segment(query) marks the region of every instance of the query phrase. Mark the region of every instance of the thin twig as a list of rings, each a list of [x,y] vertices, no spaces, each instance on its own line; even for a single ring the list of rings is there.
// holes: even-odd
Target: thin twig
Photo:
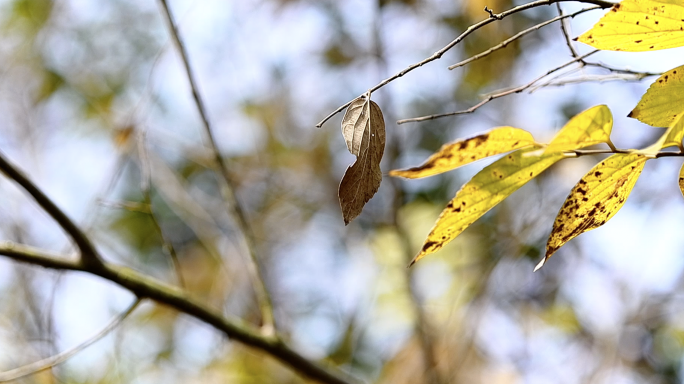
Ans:
[[[239,230],[243,234],[250,260],[247,264],[252,278],[258,303],[262,314],[262,333],[269,335],[276,335],[272,301],[268,292],[257,254],[253,231],[240,202],[236,195],[236,190],[226,164],[220,153],[206,109],[205,104],[199,92],[196,80],[195,80],[186,49],[179,34],[178,29],[166,0],[160,0],[170,31],[180,53],[192,92],[194,100],[202,121],[204,130],[208,138],[224,185],[221,189],[224,198],[229,206],[230,214],[235,217]]]
[[[554,73],[593,54],[598,52],[598,50],[594,50],[577,58],[575,58],[559,66],[548,71],[544,74],[525,84],[508,90],[492,94],[487,97],[479,103],[470,108],[464,110],[446,113],[424,116],[413,118],[405,119],[397,121],[397,124],[402,124],[412,122],[417,122],[436,119],[443,117],[472,113],[481,107],[493,100],[516,93],[520,93],[531,87],[536,83],[545,77]]]
[[[569,28],[566,24],[566,20],[564,18],[560,23],[561,30],[567,45],[570,51],[573,58],[576,58],[580,56],[573,44],[572,40],[570,36]],[[560,3],[555,3],[560,17],[564,16]],[[580,63],[585,64],[582,60]]]
[[[541,88],[552,87],[557,87],[574,84],[587,83],[585,82],[599,83],[611,81],[640,81],[644,79],[645,75],[617,74],[610,74],[608,75],[590,75],[580,76],[564,79],[548,81],[537,86],[530,88],[529,93],[532,93]]]
[[[528,34],[556,21],[574,17],[585,12],[602,8],[597,6],[580,10],[572,14],[558,16],[539,24],[533,26],[520,32],[513,36],[505,40],[501,43],[487,50],[475,55],[456,64],[449,66],[448,69],[451,70],[461,67],[487,56],[497,50],[504,48],[512,42]]]
[[[539,0],[517,6],[492,17],[491,16],[469,27],[460,35],[455,39],[429,57],[417,63],[411,65],[374,86],[367,91],[371,93],[383,87],[393,81],[422,66],[440,58],[448,51],[470,34],[479,29],[493,22],[497,21],[513,14],[533,8],[565,1],[573,1],[597,5],[603,8],[607,8],[611,7],[616,3],[600,0]],[[319,129],[325,122],[350,105],[354,98],[338,108],[327,116],[315,126]]]
[[[1,152],[0,155],[0,171],[13,180],[29,193],[45,212],[49,214],[72,239],[80,251],[80,263],[93,269],[101,268],[104,262],[100,257],[95,247],[90,240],[80,228],[48,197],[14,165],[9,162]]]
[[[172,261],[177,280],[180,287],[185,287],[185,281],[183,277],[180,263],[174,245],[167,239],[154,211],[151,196],[151,179],[149,159],[147,154],[146,139],[146,131],[142,130],[138,136],[138,149],[141,175],[140,188],[142,192],[144,201],[149,210],[148,214],[151,219],[152,223],[162,242],[163,250],[168,253]]]
[[[587,66],[590,66],[605,69],[613,73],[622,74],[631,74],[631,75],[647,77],[652,76],[658,76],[662,75],[662,72],[648,72],[636,71],[628,69],[624,69],[611,66],[603,63],[597,62],[587,62],[583,63]]]
[[[605,149],[583,150],[574,150],[565,153],[569,157],[578,157],[590,155],[605,154],[628,154],[637,153],[640,151],[636,149]],[[682,151],[674,152],[676,151],[659,151],[653,155],[654,158],[669,157],[684,157],[684,152]]]
[[[108,334],[114,329],[127,317],[135,310],[142,300],[138,298],[122,313],[112,320],[107,326],[84,342],[70,349],[55,355],[30,364],[0,373],[0,382],[8,382],[46,370],[63,363],[70,358],[99,340]]]

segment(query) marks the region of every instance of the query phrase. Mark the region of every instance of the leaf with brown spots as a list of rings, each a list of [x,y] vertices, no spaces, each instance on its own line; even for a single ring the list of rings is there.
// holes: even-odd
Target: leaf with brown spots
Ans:
[[[593,145],[610,142],[610,136],[613,124],[613,120],[612,113],[606,105],[598,105],[582,112],[573,117],[554,138],[551,142],[545,149],[545,153],[550,153],[573,150],[587,147]]]
[[[521,149],[507,155],[483,169],[458,191],[456,195],[441,214],[419,253],[414,259],[411,264],[425,256],[437,251],[461,233],[481,216],[554,163],[566,157],[565,152],[601,143],[610,142],[610,135],[613,121],[611,112],[604,104],[589,109],[573,117],[557,134],[548,146],[534,144],[529,148]]]
[[[679,184],[680,190],[684,197],[684,164],[683,164],[681,169],[680,170],[678,182]]]
[[[637,52],[658,50],[684,46],[684,5],[681,1],[653,0],[625,0],[617,4],[591,29],[579,37],[578,41],[602,50],[624,51]]]
[[[380,164],[384,151],[385,141],[385,125],[382,112],[377,104],[370,100],[370,93],[365,96],[354,100],[348,108],[342,121],[342,132],[350,152],[357,156],[356,162],[347,169],[340,184],[338,194],[344,220],[346,225],[360,214],[364,206],[378,190],[382,179]]]
[[[445,145],[437,152],[431,156],[426,162],[419,166],[403,170],[390,170],[390,176],[396,176],[414,179],[440,174],[481,159],[491,156],[504,153],[535,144],[534,139],[530,133],[521,129],[510,127],[500,127],[467,139],[463,139]]]
[[[518,150],[503,157],[485,168],[476,175],[458,191],[456,195],[442,212],[419,253],[411,263],[411,265],[423,257],[436,251],[452,240],[479,218],[522,186],[531,180],[550,166],[564,157],[562,153],[543,154],[540,150],[541,146],[536,145],[530,148]]]
[[[575,186],[565,201],[555,220],[552,231],[547,243],[545,256],[535,268],[535,271],[541,268],[545,263],[559,248],[572,239],[583,233],[601,226],[614,216],[624,204],[635,184],[648,158],[643,155],[634,153],[632,154],[617,154],[610,156],[590,170]]]
[[[684,112],[684,66],[680,66],[664,73],[652,84],[634,109],[630,112],[628,116],[636,119],[646,124],[657,127],[666,127],[670,126],[678,115]]]

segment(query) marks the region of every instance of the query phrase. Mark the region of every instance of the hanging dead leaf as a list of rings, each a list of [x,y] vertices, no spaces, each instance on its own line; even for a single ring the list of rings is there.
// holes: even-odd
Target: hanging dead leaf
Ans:
[[[349,151],[357,157],[355,163],[348,168],[340,184],[338,194],[344,220],[346,225],[360,214],[364,206],[378,190],[382,179],[380,164],[384,151],[385,141],[385,125],[382,113],[378,105],[370,100],[370,94],[354,100],[348,108],[342,121],[342,132]]]

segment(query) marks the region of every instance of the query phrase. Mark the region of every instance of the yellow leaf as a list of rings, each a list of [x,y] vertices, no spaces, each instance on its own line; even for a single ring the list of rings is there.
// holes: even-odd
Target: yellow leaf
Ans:
[[[636,119],[646,124],[657,127],[666,127],[670,126],[678,114],[684,112],[684,66],[680,66],[669,71],[660,76],[649,88],[647,92],[643,95],[637,106],[630,112],[628,116]]]
[[[563,153],[553,153],[549,154],[539,153],[540,146],[536,145],[531,148],[519,150],[505,156],[485,168],[476,175],[458,191],[456,195],[442,212],[419,253],[410,264],[412,264],[423,257],[440,249],[493,207],[550,166],[564,157]]]
[[[642,150],[636,151],[639,153],[647,156],[653,158],[661,149],[669,147],[675,146],[684,151],[684,147],[681,145],[684,138],[684,113],[683,113],[677,117],[663,135],[659,139],[656,143]]]
[[[378,190],[382,179],[380,164],[384,151],[385,141],[385,125],[382,112],[378,105],[370,100],[370,93],[364,97],[358,98],[351,103],[342,121],[342,131],[349,151],[357,157],[355,163],[347,168],[339,187],[338,195],[344,221],[346,225],[361,213],[362,209]]]
[[[558,133],[549,145],[545,147],[536,143],[530,148],[521,149],[505,156],[482,170],[458,191],[456,195],[443,211],[425,242],[420,252],[414,259],[411,264],[423,257],[438,250],[461,233],[476,220],[504,199],[554,163],[566,157],[565,152],[601,143],[609,143],[613,120],[609,109],[604,105],[599,105],[583,112],[572,118]]]
[[[663,0],[625,0],[615,5],[594,27],[579,37],[578,41],[602,50],[624,51],[637,52],[658,50],[684,46],[684,5],[681,1]]]
[[[449,171],[480,159],[514,150],[535,144],[533,137],[528,131],[511,127],[500,127],[476,136],[444,145],[438,152],[434,154],[422,165],[404,170],[394,170],[389,172],[390,176],[398,176],[408,178],[420,178],[434,175]]]
[[[546,153],[552,153],[578,149],[602,143],[606,143],[610,142],[610,135],[613,123],[613,117],[608,107],[604,105],[600,105],[588,109],[573,117],[554,138],[544,151]]]
[[[600,227],[615,215],[624,204],[639,176],[647,159],[644,155],[634,153],[632,154],[616,154],[609,157],[591,169],[578,183],[570,193],[555,220],[552,231],[547,243],[545,258],[535,267],[535,271],[541,268],[544,264],[559,248],[570,240],[587,231]]]
[[[680,171],[679,178],[678,180],[680,189],[684,197],[684,163]]]

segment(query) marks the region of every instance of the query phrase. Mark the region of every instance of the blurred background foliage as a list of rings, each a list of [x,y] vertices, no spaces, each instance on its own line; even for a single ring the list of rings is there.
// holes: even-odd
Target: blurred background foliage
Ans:
[[[532,274],[561,201],[593,160],[584,158],[554,167],[481,219],[444,250],[406,269],[442,208],[479,165],[424,180],[407,181],[384,178],[380,191],[357,220],[345,228],[337,203],[337,184],[352,160],[339,133],[340,115],[318,130],[313,127],[324,115],[379,81],[436,51],[473,23],[486,17],[485,6],[498,12],[521,3],[509,0],[444,1],[440,0],[259,0],[171,1],[210,112],[222,150],[253,228],[280,332],[301,352],[373,383],[681,383],[684,336],[681,295],[682,243],[673,238],[682,221],[661,219],[668,212],[681,215],[683,206],[674,188],[637,190],[616,231],[570,242],[540,273]],[[0,131],[0,149],[16,162],[91,235],[108,259],[178,285],[227,312],[257,325],[261,319],[248,273],[244,239],[224,207],[212,162],[182,66],[156,1],[4,0],[0,2]],[[485,50],[521,30],[556,15],[556,7],[543,7],[493,23],[465,40],[441,60],[400,79],[374,94],[386,117],[388,142],[382,171],[416,164],[449,140],[500,125],[517,125],[545,138],[579,110],[610,99],[618,113],[629,106],[628,94],[637,98],[644,85],[592,88],[566,87],[538,96],[502,99],[472,115],[397,127],[394,120],[470,107],[485,93],[519,84],[570,58],[557,24],[452,73],[444,67]],[[306,381],[270,357],[230,341],[210,327],[164,307],[146,303],[109,336],[60,367],[18,381],[26,383],[296,383]],[[49,356],[82,341],[133,300],[126,292],[90,276],[50,271],[0,260],[0,369],[5,370]],[[70,248],[60,229],[7,179],[0,180],[1,238],[65,252]],[[630,233],[628,222],[660,221],[669,230],[655,241],[642,225]],[[654,277],[639,279],[645,268],[633,260],[668,255]],[[650,136],[623,122],[624,142]],[[677,166],[648,166],[656,181]],[[651,202],[661,196],[673,201],[656,210]]]

